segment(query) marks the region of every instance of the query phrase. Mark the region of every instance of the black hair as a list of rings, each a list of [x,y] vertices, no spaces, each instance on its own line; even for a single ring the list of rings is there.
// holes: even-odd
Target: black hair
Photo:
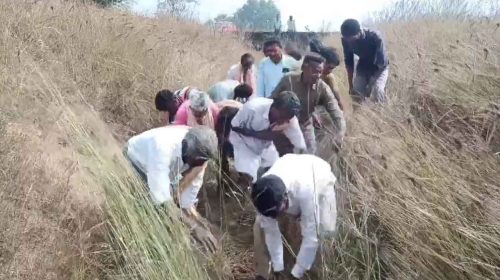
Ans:
[[[249,53],[246,53],[242,55],[240,61],[243,64],[246,60],[250,58],[253,59],[254,59],[253,55]]]
[[[235,100],[238,98],[244,99],[248,99],[253,93],[253,88],[247,84],[241,84],[237,86],[236,86],[234,90],[234,98]]]
[[[357,35],[361,30],[361,28],[360,24],[357,20],[353,19],[348,19],[344,21],[341,26],[341,32],[342,36],[347,36],[345,37],[353,36]]]
[[[228,137],[231,130],[231,122],[235,115],[238,113],[239,109],[235,107],[229,106],[225,106],[227,107],[223,107],[219,113],[218,117],[217,122],[215,125],[215,129],[217,136],[220,140],[221,136],[224,136],[226,138]]]
[[[330,63],[336,66],[338,66],[340,63],[340,58],[338,53],[336,49],[332,47],[325,47],[327,48],[323,48],[320,53],[325,59],[327,63]]]
[[[292,50],[287,53],[287,54],[296,60],[299,61],[302,59],[302,55],[299,51],[295,50]]]
[[[325,62],[325,58],[324,58],[320,55],[316,53],[309,53],[307,54],[306,54],[303,61],[303,65],[306,65],[310,63],[318,63],[320,64]]]
[[[286,198],[286,187],[282,179],[275,175],[269,175],[261,178],[256,181],[252,188],[251,197],[254,205],[259,213],[267,217],[273,218],[277,218],[279,214],[281,205]]]
[[[176,98],[175,95],[172,91],[163,89],[165,90],[161,90],[156,94],[155,99],[155,106],[158,111],[169,111],[169,104],[172,102],[176,102]]]
[[[298,116],[300,112],[301,108],[301,104],[299,99],[295,93],[291,91],[284,91],[277,94],[273,97],[273,102],[272,107],[273,107],[279,110],[286,110],[290,117],[291,118],[294,116]]]
[[[264,50],[269,47],[273,45],[278,45],[279,48],[282,48],[282,45],[279,39],[272,39],[265,41],[263,45],[263,50]]]

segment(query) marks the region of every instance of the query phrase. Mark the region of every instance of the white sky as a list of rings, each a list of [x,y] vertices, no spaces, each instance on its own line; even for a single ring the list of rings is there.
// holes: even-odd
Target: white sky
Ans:
[[[273,0],[281,11],[282,17],[282,23],[285,24],[287,19],[291,15],[295,18],[297,30],[304,31],[304,28],[307,24],[311,30],[316,31],[322,27],[324,23],[331,24],[330,31],[338,30],[343,20],[347,18],[355,18],[361,20],[367,13],[379,10],[393,0]],[[205,21],[220,14],[232,14],[246,2],[246,0],[199,0],[199,4],[196,9],[201,21]],[[133,0],[136,2],[132,6],[133,10],[143,13],[150,13],[155,11],[157,0]]]

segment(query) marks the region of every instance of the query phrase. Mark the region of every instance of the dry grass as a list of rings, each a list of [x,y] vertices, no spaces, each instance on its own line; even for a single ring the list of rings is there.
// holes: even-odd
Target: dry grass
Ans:
[[[342,171],[340,189],[343,205],[341,225],[329,276],[339,279],[497,279],[500,275],[500,221],[498,217],[498,202],[500,198],[500,167],[498,153],[499,122],[500,82],[499,47],[500,33],[492,23],[413,22],[380,27],[387,37],[391,61],[391,78],[389,82],[389,104],[384,107],[370,106],[357,109],[349,121],[350,131],[340,163]],[[338,45],[338,38],[332,38],[332,43]]]
[[[141,279],[251,279],[250,216],[242,214],[240,207],[228,204],[226,210],[244,226],[228,222],[223,251],[213,258],[202,257],[191,245],[185,230],[176,220],[176,210],[157,212],[148,202],[146,194],[121,157],[119,143],[130,135],[157,125],[152,99],[158,89],[194,85],[204,88],[223,77],[228,66],[237,61],[244,48],[227,38],[212,37],[204,28],[191,23],[143,18],[116,11],[56,1],[31,2],[8,0],[0,2],[0,132],[0,227],[0,279],[92,279],[100,278]],[[500,248],[500,183],[499,145],[500,29],[493,23],[418,22],[381,27],[387,38],[391,58],[390,101],[386,107],[368,106],[350,112],[349,133],[341,159],[331,158],[341,181],[338,189],[341,216],[339,234],[324,267],[323,279],[492,279],[499,278]],[[324,157],[329,157],[330,144],[327,136],[323,142]],[[338,69],[341,80],[345,80],[343,69]],[[332,38],[332,44],[339,46],[339,38]]]

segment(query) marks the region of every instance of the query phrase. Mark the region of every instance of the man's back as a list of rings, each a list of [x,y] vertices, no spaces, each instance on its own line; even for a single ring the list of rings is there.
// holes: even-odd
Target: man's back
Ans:
[[[190,127],[173,125],[171,126],[162,127],[149,130],[131,138],[128,142],[128,156],[146,173],[148,169],[153,168],[153,164],[155,165],[163,162],[168,165],[175,150],[181,146],[182,140],[188,132],[189,128]]]
[[[234,89],[240,84],[237,80],[227,79],[226,80],[218,82],[211,87],[207,92],[212,100],[212,101],[216,103],[224,100],[233,99],[234,97]]]

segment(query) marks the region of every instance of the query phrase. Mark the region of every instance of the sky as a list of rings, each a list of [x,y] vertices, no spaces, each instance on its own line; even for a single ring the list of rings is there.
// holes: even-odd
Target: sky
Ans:
[[[311,31],[318,31],[324,26],[329,26],[328,31],[338,31],[343,20],[347,18],[355,18],[360,20],[369,13],[375,11],[379,10],[393,0],[274,0],[282,15],[282,21],[284,25],[291,14],[295,19],[297,31],[305,31],[305,26],[308,26]],[[203,22],[220,14],[232,14],[246,2],[246,0],[199,0],[199,4],[196,8],[196,12],[199,18]],[[132,5],[133,10],[142,13],[152,13],[155,11],[157,0],[133,0],[136,2]]]

